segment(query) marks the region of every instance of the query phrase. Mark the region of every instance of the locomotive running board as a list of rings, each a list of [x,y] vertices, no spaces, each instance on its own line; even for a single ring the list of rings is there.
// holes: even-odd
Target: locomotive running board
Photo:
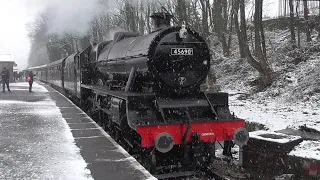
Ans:
[[[184,111],[190,108],[197,107],[211,107],[207,99],[193,99],[179,100],[169,99],[171,100],[165,99],[157,99],[157,101],[156,101],[160,112],[162,116],[163,121],[166,121],[166,115],[164,111],[164,109],[185,109],[182,111]]]
[[[160,109],[167,108],[183,108],[194,107],[205,106],[209,106],[209,104],[207,100],[203,100],[199,99],[195,100],[159,100],[158,98],[157,103]]]
[[[162,179],[175,178],[187,177],[196,175],[198,174],[194,171],[186,171],[184,172],[175,172],[163,174],[156,174],[152,176],[156,177],[158,180]]]
[[[155,94],[153,93],[136,93],[120,91],[115,91],[109,90],[104,86],[95,85],[91,85],[81,84],[81,88],[89,89],[93,91],[97,94],[104,96],[109,95],[117,97],[121,99],[123,99],[127,100],[129,96],[130,97],[135,96],[142,97],[146,97],[155,96]]]

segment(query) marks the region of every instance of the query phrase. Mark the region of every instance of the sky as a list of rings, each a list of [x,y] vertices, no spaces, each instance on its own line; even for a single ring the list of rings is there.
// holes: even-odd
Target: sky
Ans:
[[[0,0],[0,57],[1,59],[1,54],[11,54],[11,58],[17,63],[19,71],[27,67],[27,61],[29,53],[30,45],[29,40],[27,36],[28,33],[26,27],[26,23],[33,21],[37,14],[39,12],[45,8],[49,4],[54,0]],[[265,8],[264,10],[266,14],[277,14],[278,9],[277,4],[278,0],[267,0],[265,4]],[[72,2],[74,0],[64,0],[62,1]],[[63,6],[70,5],[73,3],[68,3]],[[84,1],[85,0],[80,0],[76,2]]]
[[[26,23],[32,21],[36,13],[40,8],[36,6],[27,5],[27,0],[0,0],[0,22],[1,26],[0,31],[0,54],[11,54],[12,60],[16,61],[17,65],[20,70],[27,67],[27,62],[30,45],[29,40],[27,37]]]

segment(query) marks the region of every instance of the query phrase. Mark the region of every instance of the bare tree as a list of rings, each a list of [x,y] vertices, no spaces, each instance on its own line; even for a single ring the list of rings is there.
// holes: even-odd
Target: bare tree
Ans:
[[[204,29],[203,26],[204,25],[202,19],[203,21],[203,16],[201,21],[201,16],[199,12],[197,6],[197,2],[199,1],[195,0],[197,1],[190,1],[190,8],[188,12],[189,12],[188,14],[189,20],[188,24],[192,26],[195,30],[199,32],[203,32]],[[201,8],[203,14],[203,9],[201,6]],[[204,34],[201,35],[205,36]]]
[[[289,0],[290,14],[290,28],[291,38],[291,42],[292,44],[296,44],[295,32],[294,28],[295,24],[294,11],[294,9],[293,0]]]
[[[137,30],[136,21],[135,10],[133,6],[127,1],[126,0],[125,5],[126,24],[127,26],[129,31],[136,32]]]
[[[320,24],[318,24],[318,39],[320,39]],[[319,6],[318,9],[319,7],[318,20],[319,23],[320,19],[320,0],[318,6]]]
[[[144,9],[144,7],[141,0],[140,5],[139,20],[139,32],[142,34],[144,34],[145,30],[145,17],[143,15]]]
[[[202,18],[202,27],[201,25],[202,30],[202,34],[204,38],[208,37],[209,33],[209,26],[208,21],[210,9],[210,4],[209,0],[199,0],[200,4],[201,4]]]
[[[145,16],[146,20],[146,24],[147,32],[150,33],[151,33],[151,29],[152,31],[151,26],[150,18],[149,18],[151,14],[151,4],[148,0],[147,7],[146,18]]]
[[[300,22],[299,11],[299,7],[300,1],[297,1],[296,4],[296,9],[297,23],[297,32],[298,38],[297,36],[298,40],[298,46],[299,48],[301,44],[300,41],[300,29],[301,31]]]
[[[239,14],[238,16],[239,9],[239,5],[240,5],[238,0],[234,0],[233,2],[234,2],[233,8],[234,12],[234,16],[233,21],[234,19],[235,29],[238,37],[238,41],[240,57],[243,58],[245,57],[244,48],[244,42],[241,40],[244,38],[240,37],[243,35],[240,30],[239,22],[238,18],[239,20]]]
[[[178,16],[180,26],[182,23],[182,21],[185,21],[186,24],[188,24],[187,12],[186,11],[187,7],[186,6],[186,1],[184,0],[177,0],[177,3],[176,12]]]
[[[218,38],[222,45],[223,51],[224,56],[228,56],[230,55],[230,51],[229,47],[230,47],[227,42],[226,33],[228,30],[226,29],[227,25],[227,13],[225,13],[226,6],[224,0],[215,0],[214,2],[213,13],[214,29],[217,34]]]
[[[255,49],[257,53],[258,62],[252,55],[249,49],[249,47],[247,39],[246,26],[245,9],[245,5],[244,0],[239,0],[240,10],[240,39],[242,42],[244,54],[249,64],[259,72],[261,83],[261,87],[265,87],[271,85],[272,82],[271,71],[267,63],[266,55],[263,54],[263,52],[261,42],[261,29],[262,19],[261,12],[262,0],[255,0],[255,12],[254,16],[255,36]],[[238,19],[237,14],[236,12],[235,15],[235,19]]]
[[[304,8],[304,18],[306,26],[306,32],[307,42],[310,42],[311,40],[310,26],[308,20],[308,9],[307,0],[303,0]]]

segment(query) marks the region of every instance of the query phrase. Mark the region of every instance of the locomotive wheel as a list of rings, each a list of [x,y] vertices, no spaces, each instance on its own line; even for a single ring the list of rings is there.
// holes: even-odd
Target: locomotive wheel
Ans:
[[[100,117],[101,121],[100,119],[101,124],[101,128],[102,127],[104,131],[108,131],[108,125],[107,127],[108,121],[108,115],[106,113],[102,112],[100,113],[101,115],[101,119]]]
[[[106,125],[107,132],[113,139],[115,137],[116,133],[116,128],[115,130],[114,126],[110,125]]]
[[[88,116],[89,116],[94,119],[93,114],[93,110],[94,106],[93,102],[94,103],[92,99],[92,96],[89,96],[86,100],[86,106],[85,104],[86,107]]]
[[[87,101],[87,112],[88,116],[92,118],[92,116],[93,112],[92,114],[93,107],[92,103],[89,99],[89,101]]]
[[[101,124],[101,128],[105,131],[107,132],[107,127],[106,123],[102,122]]]
[[[104,85],[104,81],[102,79],[98,79],[96,83],[98,85],[102,85],[103,86]]]
[[[215,143],[209,143],[211,144],[207,144],[206,151],[207,149],[206,154],[207,158],[206,158],[204,166],[208,167],[212,166],[213,161],[214,163],[215,155]]]
[[[155,150],[152,150],[149,154],[145,155],[148,157],[143,158],[143,160],[146,170],[148,170],[151,174],[155,174],[156,172],[157,163],[156,158]]]
[[[103,112],[103,116],[104,114],[102,121],[103,127],[105,131],[111,134],[112,126],[111,122],[110,121],[110,115],[107,114]]]
[[[223,154],[224,155],[228,157],[232,157],[231,149],[233,145],[233,142],[231,141],[224,141]]]
[[[99,125],[102,125],[102,117],[101,116],[102,114],[100,110],[96,111],[95,111],[92,116],[93,116],[93,117]]]
[[[114,130],[115,130],[112,122],[110,119],[111,118],[108,118],[105,124],[106,124],[106,130],[112,134],[113,134]]]
[[[114,131],[114,137],[115,141],[120,142],[122,135],[121,131],[119,129],[115,128]]]
[[[122,115],[121,118],[121,126],[120,124],[121,134],[122,140],[124,141],[125,147],[125,148],[129,153],[133,151],[134,147],[133,148],[134,144],[134,138],[132,134],[131,133],[130,134],[131,130],[128,124],[126,115]]]
[[[156,171],[156,156],[153,150],[152,152],[149,158],[150,158],[150,164],[151,166],[150,171],[151,173],[155,173]]]

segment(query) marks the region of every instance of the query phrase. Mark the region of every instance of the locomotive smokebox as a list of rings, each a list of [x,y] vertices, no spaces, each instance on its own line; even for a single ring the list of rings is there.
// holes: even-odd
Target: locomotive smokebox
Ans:
[[[153,13],[150,17],[152,18],[153,22],[153,32],[161,29],[170,27],[171,26],[170,24],[171,18],[174,16],[168,13],[163,13],[157,12],[159,13]]]

